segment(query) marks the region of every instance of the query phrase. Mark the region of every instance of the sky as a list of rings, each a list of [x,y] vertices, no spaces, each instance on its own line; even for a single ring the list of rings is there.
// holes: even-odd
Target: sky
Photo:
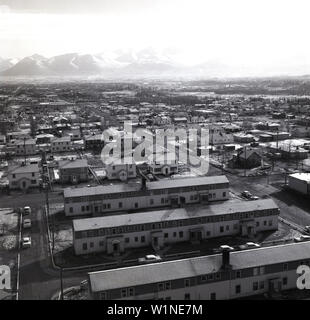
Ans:
[[[190,65],[206,61],[215,61],[224,64],[251,70],[251,72],[267,72],[271,70],[282,73],[288,72],[303,73],[303,68],[310,68],[310,43],[309,39],[310,21],[309,17],[310,1],[304,0],[160,0],[0,0],[0,58],[19,58],[37,53],[49,57],[60,54],[73,52],[86,53],[95,53],[118,49],[139,49],[151,47],[161,50],[172,49],[178,52],[180,61]]]

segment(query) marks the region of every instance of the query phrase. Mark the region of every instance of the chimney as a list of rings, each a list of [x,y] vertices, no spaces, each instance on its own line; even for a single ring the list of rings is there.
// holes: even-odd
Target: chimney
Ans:
[[[234,250],[233,249],[233,248],[226,245],[222,245],[224,246],[221,246],[222,256],[222,269],[227,269],[231,268],[230,261],[230,251]]]
[[[142,177],[141,184],[141,190],[146,190],[146,179],[144,175],[142,175],[141,179]]]

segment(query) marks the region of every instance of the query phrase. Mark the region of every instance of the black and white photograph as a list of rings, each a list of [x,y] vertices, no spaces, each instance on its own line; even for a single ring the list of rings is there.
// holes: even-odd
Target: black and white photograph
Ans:
[[[115,317],[119,319],[184,315],[211,320],[207,315],[215,300],[229,300],[231,311],[246,300],[254,305],[268,301],[310,300],[310,1],[303,0],[0,0],[0,302],[29,300],[54,301],[100,301],[103,318]]]

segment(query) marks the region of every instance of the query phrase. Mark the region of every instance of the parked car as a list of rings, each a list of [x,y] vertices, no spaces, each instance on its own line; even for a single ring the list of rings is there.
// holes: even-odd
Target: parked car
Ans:
[[[31,213],[31,208],[29,206],[25,206],[23,210],[23,214],[26,215],[30,215]]]
[[[162,258],[158,255],[145,255],[147,256],[138,259],[139,263],[149,263],[158,262],[162,260]]]
[[[31,237],[23,237],[22,242],[22,248],[27,248],[31,247]]]
[[[31,228],[31,220],[29,219],[24,219],[23,224],[23,228],[26,229]]]
[[[298,237],[294,237],[294,241],[297,242],[308,241],[310,240],[310,236],[306,235],[302,235]]]
[[[247,242],[246,244],[242,245],[241,245],[238,247],[242,250],[246,249],[259,248],[260,246],[259,244],[252,242]]]
[[[220,247],[216,248],[213,249],[213,252],[216,253],[221,253],[223,250],[227,249],[231,251],[235,250],[234,249],[233,247],[226,245],[221,245]]]
[[[243,191],[241,194],[242,196],[248,199],[249,199],[253,196],[252,195],[249,191]]]
[[[255,195],[251,196],[250,200],[259,200],[259,197],[257,196],[253,196]]]
[[[308,225],[309,226],[305,226],[305,231],[308,233],[310,233],[310,226]]]

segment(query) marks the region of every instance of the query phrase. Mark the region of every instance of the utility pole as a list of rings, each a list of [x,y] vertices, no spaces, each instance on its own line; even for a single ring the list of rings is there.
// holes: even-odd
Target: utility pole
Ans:
[[[63,269],[64,268],[60,267],[60,286],[61,290],[60,295],[60,300],[64,300],[63,284]]]
[[[247,162],[246,157],[246,144],[244,147],[244,175],[246,178],[246,160]]]
[[[26,137],[24,137],[23,141],[24,139],[24,162],[26,166]]]

